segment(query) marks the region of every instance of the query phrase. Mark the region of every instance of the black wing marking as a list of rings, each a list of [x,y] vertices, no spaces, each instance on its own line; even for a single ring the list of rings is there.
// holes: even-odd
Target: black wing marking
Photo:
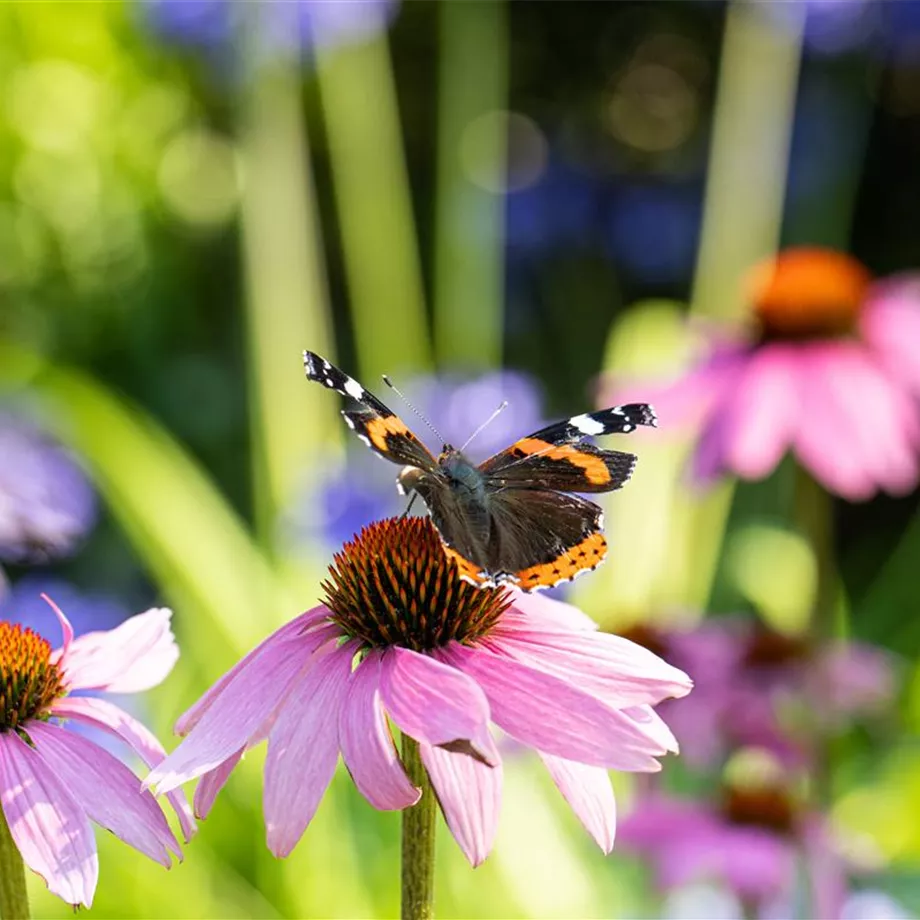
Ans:
[[[657,427],[657,417],[652,406],[645,404],[628,404],[572,417],[562,422],[555,423],[533,433],[529,437],[557,444],[578,442],[587,437],[630,433],[640,426]]]
[[[397,415],[353,378],[346,374],[326,359],[310,351],[303,351],[304,368],[307,378],[359,403],[362,408],[355,410],[343,410],[342,414],[346,423],[371,450],[388,460],[399,465],[408,465],[426,470],[437,469],[437,461]]]

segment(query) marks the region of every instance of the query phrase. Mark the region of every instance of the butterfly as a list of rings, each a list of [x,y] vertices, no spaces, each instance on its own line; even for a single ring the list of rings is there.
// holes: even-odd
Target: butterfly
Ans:
[[[630,477],[638,459],[631,453],[601,449],[586,441],[587,437],[630,433],[640,426],[656,426],[655,410],[647,404],[630,404],[578,415],[535,431],[478,465],[447,443],[436,458],[398,416],[360,384],[323,357],[305,350],[303,356],[306,377],[354,400],[358,408],[341,410],[346,423],[372,451],[403,468],[396,482],[402,494],[416,493],[423,499],[450,557],[456,560],[461,578],[483,588],[510,583],[525,591],[550,587],[598,567],[606,554],[602,509],[577,493],[604,493],[620,488]]]

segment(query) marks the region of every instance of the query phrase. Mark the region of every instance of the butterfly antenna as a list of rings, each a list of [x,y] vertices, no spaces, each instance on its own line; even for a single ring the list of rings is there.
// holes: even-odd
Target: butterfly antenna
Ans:
[[[446,443],[443,437],[430,420],[415,406],[408,399],[392,382],[385,373],[382,377],[385,384],[392,389],[424,424],[435,434],[442,444]]]
[[[504,400],[482,424],[468,437],[466,441],[459,450],[463,451],[487,426],[493,422],[508,405],[508,401]]]

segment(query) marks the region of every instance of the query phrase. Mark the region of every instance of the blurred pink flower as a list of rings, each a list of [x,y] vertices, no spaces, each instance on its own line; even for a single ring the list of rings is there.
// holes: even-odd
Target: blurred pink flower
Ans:
[[[889,709],[896,695],[896,661],[890,653],[864,643],[839,641],[817,647],[772,631],[756,621],[734,616],[708,620],[689,631],[668,631],[643,628],[626,634],[687,673],[694,682],[694,693],[686,699],[664,702],[660,711],[678,739],[684,759],[698,768],[716,764],[735,746],[753,746],[769,750],[787,765],[800,764],[808,759],[816,741],[858,719],[878,717]]]
[[[899,495],[913,490],[920,476],[920,408],[915,397],[920,396],[920,280],[915,276],[872,283],[866,270],[848,255],[816,247],[787,250],[752,273],[750,299],[759,328],[753,336],[720,338],[700,365],[653,393],[644,385],[642,398],[654,401],[662,426],[688,423],[701,429],[691,468],[696,478],[704,483],[729,472],[753,481],[768,476],[788,449],[829,490],[849,500],[865,500],[880,490]]]
[[[153,796],[140,790],[140,781],[133,772],[102,747],[59,724],[68,719],[104,730],[124,740],[149,767],[163,759],[165,750],[147,728],[113,703],[101,698],[71,696],[72,691],[139,692],[159,684],[171,670],[179,654],[169,624],[171,611],[157,608],[131,618],[113,630],[88,633],[74,640],[72,627],[62,612],[46,598],[60,621],[65,644],[53,653],[48,642],[30,629],[5,621],[0,622],[0,739],[0,805],[14,841],[26,865],[44,879],[50,891],[70,904],[91,906],[98,878],[98,857],[90,821],[95,822],[152,859],[169,868],[172,854],[181,859],[181,848]],[[188,804],[181,795],[170,797],[187,841],[196,830]]]
[[[754,916],[769,906],[805,901],[809,906],[808,916],[831,920],[839,916],[846,890],[845,865],[835,849],[822,817],[816,813],[796,812],[780,789],[765,788],[749,790],[728,790],[722,805],[654,794],[638,801],[634,811],[621,821],[619,839],[621,848],[641,855],[652,862],[659,888],[665,892],[699,881],[717,880],[734,893]],[[800,863],[806,867],[811,890],[804,897],[796,897]]]
[[[246,749],[267,738],[264,803],[268,847],[277,857],[289,854],[307,828],[333,775],[340,752],[359,791],[378,809],[402,809],[415,804],[421,792],[409,782],[391,737],[388,718],[405,734],[416,739],[448,826],[470,863],[478,866],[492,849],[500,805],[503,768],[489,722],[521,743],[536,749],[564,797],[599,846],[609,853],[615,840],[615,802],[607,770],[659,771],[658,757],[678,749],[672,734],[651,707],[667,696],[684,696],[692,687],[688,677],[636,643],[597,631],[592,621],[574,607],[547,598],[474,587],[461,580],[428,519],[410,518],[372,524],[337,555],[326,586],[327,601],[283,626],[218,681],[179,721],[176,730],[188,737],[146,780],[162,792],[202,775],[195,797],[196,814],[204,816]]]

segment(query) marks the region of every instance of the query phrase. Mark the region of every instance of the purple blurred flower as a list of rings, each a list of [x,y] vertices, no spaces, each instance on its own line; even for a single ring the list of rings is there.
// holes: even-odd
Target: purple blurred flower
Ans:
[[[688,423],[701,430],[691,466],[696,478],[704,483],[728,472],[752,480],[768,476],[788,449],[829,490],[849,500],[867,499],[880,489],[898,495],[912,490],[920,478],[920,350],[920,281],[910,278],[872,283],[866,270],[852,258],[830,250],[803,248],[787,250],[752,273],[750,293],[759,328],[755,335],[723,337],[699,365],[655,394],[642,387],[643,398],[655,403],[662,426]],[[616,397],[629,397],[616,386]],[[601,400],[611,399],[609,388]]]
[[[664,702],[661,708],[680,743],[684,760],[700,768],[718,763],[737,745],[766,749],[787,765],[806,763],[816,740],[843,727],[852,719],[878,717],[892,704],[896,691],[894,659],[885,651],[862,643],[835,643],[814,648],[803,641],[777,634],[754,622],[732,617],[705,622],[694,630],[669,632],[641,628],[626,634],[689,674],[695,682],[695,692],[685,700]]]
[[[29,422],[3,412],[0,416],[0,506],[0,560],[17,563],[34,563],[69,555],[94,524],[97,516],[96,497],[87,479],[70,454]]]
[[[719,880],[755,915],[779,902],[787,906],[783,916],[793,916],[790,906],[801,901],[809,904],[810,915],[828,920],[839,916],[845,892],[844,864],[836,851],[822,816],[801,809],[782,785],[771,783],[727,786],[719,804],[675,798],[655,793],[639,801],[634,811],[619,823],[618,841],[621,848],[647,857],[654,866],[658,886],[665,892],[702,880]],[[800,860],[807,868],[810,892],[797,891],[800,879],[797,870]]]
[[[40,633],[49,632],[49,624],[55,623],[54,617],[42,595],[53,597],[60,606],[67,609],[69,619],[77,633],[81,634],[112,629],[131,616],[131,611],[114,598],[106,594],[81,591],[64,579],[44,577],[31,574],[18,579],[6,594],[0,594],[0,620],[15,621]]]
[[[398,0],[261,0],[237,3],[230,0],[144,0],[143,7],[146,19],[152,30],[168,41],[225,55],[258,18],[262,44],[275,52],[307,52],[317,45],[336,46],[370,39],[389,25],[398,10]]]
[[[517,438],[526,435],[544,424],[539,389],[527,375],[512,371],[496,371],[471,379],[455,375],[421,377],[407,383],[404,389],[407,397],[434,425],[447,442],[459,447],[486,421],[503,400],[509,405],[479,433],[471,444],[467,454],[476,462],[505,448]],[[318,529],[329,546],[336,547],[349,540],[367,524],[402,512],[407,501],[397,493],[395,484],[398,468],[375,456],[351,437],[346,462],[320,486],[318,491],[295,510],[290,526],[295,534]],[[437,456],[442,446],[424,424],[407,407],[389,397],[389,402]],[[413,510],[424,513],[424,507],[417,501]]]

